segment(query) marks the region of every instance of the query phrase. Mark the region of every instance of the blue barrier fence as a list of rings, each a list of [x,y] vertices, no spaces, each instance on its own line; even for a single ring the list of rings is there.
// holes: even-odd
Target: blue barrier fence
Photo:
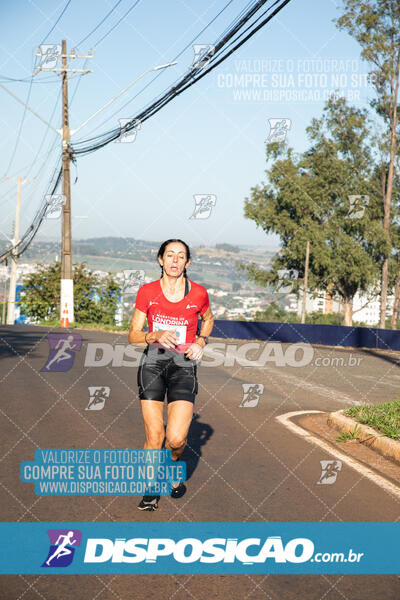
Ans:
[[[278,341],[284,343],[292,343],[301,342],[332,346],[342,346],[372,348],[391,350],[400,350],[400,331],[362,327],[353,327],[330,325],[288,323],[266,322],[254,322],[215,320],[212,336],[219,338],[229,338],[249,340]]]

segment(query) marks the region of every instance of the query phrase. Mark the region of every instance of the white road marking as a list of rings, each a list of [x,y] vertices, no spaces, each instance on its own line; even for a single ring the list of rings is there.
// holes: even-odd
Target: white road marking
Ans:
[[[292,432],[302,437],[307,441],[318,446],[328,453],[332,455],[370,480],[390,494],[400,499],[400,487],[396,485],[384,477],[378,474],[354,459],[344,454],[324,441],[313,435],[309,432],[291,421],[292,416],[321,413],[324,411],[312,410],[305,410],[303,411],[294,411],[275,417],[275,419]]]
[[[376,386],[380,385],[381,386],[385,386],[392,387],[396,389],[400,388],[399,387],[399,383],[397,382],[393,383],[389,380],[379,381],[376,380],[376,376],[362,375],[354,375],[354,377],[373,382]]]
[[[284,369],[274,368],[268,365],[268,369],[272,374],[294,386],[301,389],[312,392],[322,397],[341,402],[347,405],[359,405],[363,402],[353,399],[345,393],[341,391],[333,389],[318,383],[315,383],[288,373]]]

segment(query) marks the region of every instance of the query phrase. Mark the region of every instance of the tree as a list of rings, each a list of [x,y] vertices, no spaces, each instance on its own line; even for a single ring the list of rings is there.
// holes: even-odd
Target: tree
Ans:
[[[288,319],[288,313],[275,302],[273,302],[263,311],[256,311],[254,317],[254,321],[273,322],[283,322]]]
[[[250,199],[245,200],[245,217],[253,220],[267,233],[273,232],[280,236],[282,244],[280,252],[273,258],[270,271],[262,271],[255,265],[240,265],[250,279],[261,285],[271,284],[277,289],[290,283],[293,292],[299,292],[304,276],[304,267],[307,239],[310,243],[308,287],[311,291],[326,290],[342,299],[345,306],[344,325],[352,325],[352,301],[357,291],[365,291],[373,285],[378,275],[378,260],[382,253],[383,243],[380,206],[377,197],[376,181],[373,177],[373,162],[369,146],[369,129],[366,112],[348,106],[344,98],[333,98],[326,103],[321,119],[313,119],[307,130],[311,146],[303,154],[295,155],[292,149],[276,143],[267,145],[267,160],[275,160],[266,172],[270,183],[252,187]],[[282,277],[282,270],[289,271],[289,277]]]
[[[102,281],[87,268],[85,263],[79,263],[73,265],[74,297],[74,310],[76,321],[83,323],[101,323],[111,325],[115,323],[115,315],[121,291],[119,286],[110,274]],[[61,263],[57,260],[53,265],[38,264],[38,270],[30,275],[24,282],[21,292],[20,306],[24,314],[38,320],[50,320],[58,318],[60,310],[60,291]]]
[[[385,328],[389,269],[391,208],[393,185],[395,173],[395,157],[399,150],[398,135],[398,110],[400,75],[400,3],[396,0],[344,0],[344,14],[335,22],[339,28],[345,30],[357,40],[362,47],[361,56],[371,64],[370,77],[376,91],[376,98],[370,103],[387,126],[387,131],[383,138],[386,142],[386,146],[388,157],[388,167],[382,181],[382,196],[384,213],[383,218],[383,230],[388,242],[382,263],[381,272],[381,284],[380,327]]]
[[[397,199],[394,205],[394,214],[392,218],[391,233],[391,240],[395,251],[391,254],[389,262],[388,285],[388,289],[393,291],[394,299],[393,308],[389,326],[392,329],[396,329],[399,310],[400,292],[400,204]],[[394,189],[394,196],[398,199],[400,196],[400,183],[398,175],[394,179],[393,191]]]

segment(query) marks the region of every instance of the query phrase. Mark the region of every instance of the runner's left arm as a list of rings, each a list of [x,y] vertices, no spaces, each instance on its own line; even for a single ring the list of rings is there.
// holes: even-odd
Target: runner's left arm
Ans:
[[[211,333],[214,325],[214,317],[209,306],[206,311],[201,316],[202,321],[199,336],[209,337]],[[204,346],[206,343],[202,337],[197,337],[195,343],[199,343]]]
[[[199,336],[197,336],[195,342],[187,349],[185,353],[188,358],[195,360],[201,360],[203,353],[203,349],[207,342],[203,337],[198,337],[201,336],[207,337],[210,335],[213,328],[214,318],[211,311],[209,306],[204,313],[200,316],[202,320],[201,328]]]

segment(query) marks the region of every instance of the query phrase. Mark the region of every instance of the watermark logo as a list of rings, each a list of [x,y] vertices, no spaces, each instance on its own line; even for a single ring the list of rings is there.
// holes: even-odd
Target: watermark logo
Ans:
[[[216,78],[218,88],[230,93],[233,101],[257,103],[263,102],[284,104],[309,103],[313,102],[324,103],[330,98],[346,98],[348,102],[360,101],[365,93],[370,93],[372,85],[377,85],[376,76],[368,74],[368,66],[362,60],[351,58],[328,57],[315,59],[309,58],[268,58],[238,59],[229,62],[231,68],[224,73],[220,68]]]
[[[197,69],[201,69],[207,66],[215,52],[215,46],[211,44],[194,44],[193,47],[194,55],[192,64],[192,68]]]
[[[39,46],[39,57],[40,55],[39,67],[42,69],[51,69],[56,67],[59,56],[61,56],[61,44],[45,44]]]
[[[338,460],[320,460],[321,467],[321,471],[322,470],[320,478],[317,482],[317,484],[332,484],[336,482],[338,475],[342,468],[342,461]]]
[[[258,405],[259,399],[264,390],[264,384],[245,383],[247,384],[242,384],[243,392],[243,398],[238,407],[255,407]]]
[[[141,122],[138,118],[133,120],[128,118],[119,119],[120,128],[120,132],[119,137],[114,142],[121,143],[133,143],[136,139],[137,133],[141,128]]]
[[[88,538],[84,558],[84,563],[117,563],[132,562],[132,554],[135,553],[135,563],[139,562],[156,564],[161,562],[165,565],[168,557],[173,557],[174,563],[191,564],[193,569],[194,563],[212,562],[214,567],[218,563],[234,563],[238,562],[244,565],[250,565],[274,561],[278,564],[289,563],[304,563],[313,558],[315,548],[313,541],[307,538],[291,538],[285,544],[281,536],[270,536],[266,538],[247,538],[241,539],[237,537],[225,538],[208,538],[204,535],[202,539],[192,536],[177,540],[166,538],[119,538],[114,540],[103,536],[99,538]],[[246,553],[250,546],[252,551]]]
[[[359,367],[364,357],[353,356],[351,352],[349,355],[336,357],[330,356],[322,356],[316,357],[313,363],[313,366],[318,367],[322,366],[323,367],[337,368],[340,367]]]
[[[45,198],[47,204],[46,208],[45,217],[47,219],[55,219],[53,220],[59,219],[62,213],[62,209],[66,202],[66,196],[61,194],[55,194],[53,195],[46,195]]]
[[[360,219],[364,216],[366,208],[369,204],[371,198],[367,195],[348,195],[350,205],[348,214],[348,218],[356,220],[356,219]]]
[[[89,397],[89,401],[87,406],[85,410],[94,410],[98,411],[103,409],[105,405],[105,401],[109,398],[110,394],[110,387],[106,386],[88,386]]]
[[[269,126],[270,128],[269,135],[266,141],[268,143],[277,143],[284,142],[286,139],[288,131],[291,129],[291,119],[287,118],[274,118],[268,120]]]
[[[144,284],[145,280],[145,270],[124,270],[124,292],[127,294],[132,294],[137,293],[140,286]]]
[[[73,560],[76,547],[80,546],[82,538],[82,534],[80,530],[74,529],[69,530],[65,529],[52,529],[47,531],[50,542],[50,547],[47,557],[41,567],[54,567],[56,568],[69,566]]]
[[[293,286],[293,281],[298,279],[298,271],[294,269],[283,269],[277,271],[277,275],[279,279],[279,288],[282,293],[291,293]]]
[[[75,352],[81,350],[82,339],[79,333],[49,333],[47,337],[50,346],[48,358],[45,365],[41,370],[43,372],[64,372],[68,371],[72,368],[75,356]]]
[[[277,273],[279,279],[285,281],[293,280],[294,279],[298,279],[298,271],[294,269],[281,269],[283,270],[278,270]]]
[[[193,219],[206,219],[210,216],[212,209],[216,204],[217,198],[215,194],[196,194],[193,196],[195,203],[193,214],[188,218]]]
[[[314,350],[313,345],[301,342],[285,345],[279,342],[248,342],[240,345],[223,342],[213,342],[206,345],[201,363],[202,367],[214,368],[219,366],[232,367],[238,365],[242,367],[263,368],[270,362],[277,367],[295,367],[299,368],[311,365],[314,357]],[[142,349],[128,344],[111,344],[103,342],[88,342],[84,365],[86,367],[104,367],[110,364],[114,367],[138,367],[143,353]],[[185,356],[178,352],[173,355],[173,360],[180,365]],[[156,354],[157,360],[169,359],[169,355]]]

